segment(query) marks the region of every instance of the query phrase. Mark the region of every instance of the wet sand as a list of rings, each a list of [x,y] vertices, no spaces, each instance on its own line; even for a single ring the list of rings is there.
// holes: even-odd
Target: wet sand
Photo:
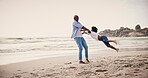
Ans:
[[[1,65],[0,68],[0,78],[68,78],[92,78],[148,78],[148,52],[146,51],[131,51],[127,52],[118,52],[120,53],[113,52],[93,54],[89,55],[90,61],[90,63],[86,64],[79,64],[77,59],[77,55],[67,56],[54,57],[36,60],[24,62],[15,63],[6,65]]]

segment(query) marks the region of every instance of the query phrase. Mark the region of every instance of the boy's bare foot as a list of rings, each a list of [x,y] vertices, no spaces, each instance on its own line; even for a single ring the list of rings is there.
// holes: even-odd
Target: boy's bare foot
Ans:
[[[86,60],[89,64],[90,61],[87,59]]]
[[[81,61],[79,61],[79,64],[85,64],[85,62]]]
[[[119,49],[119,48],[117,48],[116,50],[118,53]]]
[[[117,45],[117,41],[115,39],[114,43]]]

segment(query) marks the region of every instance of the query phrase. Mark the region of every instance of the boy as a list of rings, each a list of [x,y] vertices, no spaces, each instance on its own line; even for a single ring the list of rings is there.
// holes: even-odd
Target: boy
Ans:
[[[85,32],[85,30],[80,30],[83,31],[84,31],[82,34],[87,33],[85,34],[90,34],[90,35],[93,39],[101,41],[108,47],[117,51],[118,53],[119,49],[114,47],[115,46],[110,45],[109,42],[114,42],[116,44],[118,43],[114,40],[107,40],[109,39],[105,36],[101,36],[100,34],[97,34],[97,30],[98,30],[94,25],[91,30],[91,33],[89,33]]]

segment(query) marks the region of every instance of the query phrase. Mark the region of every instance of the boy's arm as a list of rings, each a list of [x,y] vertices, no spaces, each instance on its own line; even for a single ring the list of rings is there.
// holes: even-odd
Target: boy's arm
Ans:
[[[87,30],[83,29],[79,30],[82,31],[82,34],[89,34]]]
[[[83,25],[82,29],[89,31],[87,32],[90,33],[91,33],[91,31],[85,27]]]
[[[87,34],[86,31],[87,30],[81,30],[82,32],[82,34]]]

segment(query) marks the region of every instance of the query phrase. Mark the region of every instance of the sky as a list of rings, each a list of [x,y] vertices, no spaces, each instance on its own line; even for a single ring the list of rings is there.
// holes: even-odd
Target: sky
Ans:
[[[105,29],[118,29],[121,27],[128,27],[132,29],[134,29],[137,24],[141,24],[141,28],[148,27],[148,0],[0,0],[0,37],[62,37],[62,36],[66,37],[70,37],[72,32],[72,28],[73,18],[74,15],[78,15],[80,19],[80,23],[89,29],[92,27],[90,26],[95,26],[101,31]]]

